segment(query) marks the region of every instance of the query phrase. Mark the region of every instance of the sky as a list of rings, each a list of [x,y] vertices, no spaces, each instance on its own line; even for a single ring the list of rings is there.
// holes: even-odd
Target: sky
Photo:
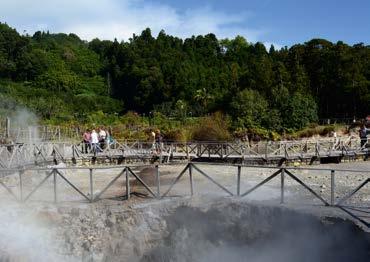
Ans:
[[[139,34],[147,27],[151,28],[154,36],[162,29],[168,34],[184,38],[194,35],[213,33],[220,39],[227,38],[233,38],[238,35],[245,37],[249,42],[263,42],[268,46],[273,43],[276,47],[290,46],[299,43],[303,43],[313,38],[323,38],[333,42],[341,40],[351,45],[362,42],[370,45],[370,0],[220,0],[85,0],[0,0],[0,22],[5,22],[22,34],[32,34],[38,30],[56,33],[74,33],[87,41],[95,38],[106,39],[128,40],[134,33]]]

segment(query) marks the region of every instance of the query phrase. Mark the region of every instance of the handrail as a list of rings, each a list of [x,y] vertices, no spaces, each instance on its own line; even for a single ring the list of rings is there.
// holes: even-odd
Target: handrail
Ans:
[[[337,207],[343,210],[346,207],[342,204],[352,197],[366,185],[370,182],[370,171],[363,171],[348,169],[307,168],[271,167],[236,165],[222,165],[237,167],[235,174],[236,178],[236,193],[235,189],[231,189],[229,184],[226,186],[215,180],[212,174],[200,168],[205,163],[195,163],[189,162],[179,174],[174,174],[174,178],[167,188],[163,193],[161,193],[160,170],[158,165],[126,165],[99,167],[60,167],[54,166],[41,168],[5,169],[0,169],[0,174],[10,172],[14,175],[19,177],[19,196],[0,177],[0,185],[6,189],[6,192],[20,202],[26,202],[39,190],[41,186],[52,186],[54,193],[54,203],[58,200],[57,181],[58,176],[87,201],[92,202],[98,201],[101,197],[120,177],[124,177],[126,186],[125,194],[129,200],[131,192],[130,183],[132,179],[137,180],[153,198],[160,198],[168,197],[173,188],[179,181],[181,177],[189,176],[190,180],[190,194],[194,195],[193,186],[194,182],[193,177],[196,174],[203,176],[205,180],[217,186],[217,188],[229,196],[234,197],[245,197],[271,180],[280,178],[281,182],[281,196],[280,203],[284,204],[286,201],[284,194],[286,187],[284,182],[285,177],[289,177],[296,182],[324,204],[324,206]],[[330,200],[326,200],[323,196],[318,193],[308,184],[296,176],[294,173],[303,170],[330,172]],[[338,199],[335,198],[337,188],[336,186],[335,177],[338,172],[349,172],[367,174],[364,179],[353,189],[348,190],[348,193]],[[273,173],[253,187],[246,190],[240,195],[241,187],[240,177],[242,168],[268,168],[274,171]],[[94,177],[94,171],[107,169],[116,170],[120,172],[112,178],[107,179],[107,183],[103,190],[95,196],[93,191]],[[90,184],[90,189],[87,194],[69,179],[63,172],[67,170],[89,170],[86,182]],[[24,197],[24,189],[23,176],[30,171],[45,171],[47,175]],[[149,186],[140,176],[133,171],[133,167],[146,167],[148,166],[154,167],[156,171],[156,178],[153,185]],[[53,183],[44,183],[53,176]],[[362,222],[369,226],[366,221],[358,219]],[[220,164],[208,163],[206,165],[218,165]],[[244,177],[248,180],[248,175]]]

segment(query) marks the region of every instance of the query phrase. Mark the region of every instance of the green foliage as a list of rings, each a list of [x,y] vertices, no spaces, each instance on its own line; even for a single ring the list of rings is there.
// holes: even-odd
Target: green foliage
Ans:
[[[283,114],[284,126],[286,126],[296,130],[301,129],[308,125],[310,123],[317,121],[317,109],[316,104],[313,99],[309,96],[305,96],[299,93],[295,93],[284,108]]]
[[[264,119],[267,115],[268,108],[268,104],[264,97],[254,90],[249,89],[245,89],[237,94],[231,103],[231,106],[233,114],[234,120],[237,126],[245,128],[261,127],[263,123],[268,119]]]
[[[46,72],[35,79],[34,86],[42,88],[55,92],[66,92],[75,93],[81,88],[81,84],[77,75],[69,71],[64,69],[60,70],[51,69]]]
[[[120,123],[125,125],[128,126],[148,126],[149,124],[147,120],[135,112],[131,111],[130,111],[121,117],[120,118]]]
[[[197,141],[229,141],[231,138],[228,128],[230,124],[229,119],[220,113],[216,113],[211,116],[208,116],[201,119],[198,124],[194,126],[192,132],[191,130],[192,136],[192,140]]]
[[[148,27],[139,35],[135,35],[127,42],[93,40],[89,42],[82,41],[76,34],[51,34],[47,32],[37,32],[32,36],[22,36],[6,24],[0,23],[0,87],[2,96],[30,109],[48,122],[118,123],[134,117],[126,115],[120,119],[121,115],[131,110],[147,116],[143,121],[159,128],[170,137],[177,137],[175,130],[191,129],[189,121],[194,117],[203,117],[218,111],[232,118],[231,126],[219,127],[211,137],[227,138],[222,129],[242,130],[240,132],[253,131],[264,137],[278,138],[277,133],[294,132],[305,127],[319,118],[342,117],[362,117],[370,113],[370,47],[360,44],[350,46],[342,42],[334,43],[321,39],[314,39],[306,43],[278,50],[272,46],[268,52],[262,43],[250,43],[241,36],[220,40],[213,34],[182,39],[167,34],[162,30],[155,38]],[[178,136],[189,138],[187,131]],[[205,117],[205,124],[212,122],[209,117]],[[208,138],[199,131],[199,137]]]
[[[338,127],[334,125],[323,126],[315,125],[311,125],[297,132],[291,134],[291,137],[294,138],[301,138],[317,136],[326,136],[330,135],[339,128],[340,127]]]
[[[166,141],[170,141],[185,142],[189,141],[191,139],[190,134],[191,130],[190,132],[189,129],[183,127],[181,128],[176,128],[169,130],[168,130],[163,134]]]

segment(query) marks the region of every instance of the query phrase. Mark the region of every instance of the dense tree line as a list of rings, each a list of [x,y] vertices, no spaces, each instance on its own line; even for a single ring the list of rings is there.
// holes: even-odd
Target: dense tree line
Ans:
[[[370,47],[360,44],[350,46],[342,42],[332,43],[322,39],[314,39],[308,42],[276,50],[273,45],[268,51],[262,43],[251,43],[239,35],[233,39],[219,39],[213,34],[182,39],[168,35],[163,30],[154,38],[150,29],[146,29],[141,33],[124,42],[93,40],[89,42],[83,41],[75,34],[51,34],[47,32],[36,32],[33,36],[21,35],[7,25],[0,23],[0,90],[2,99],[13,100],[32,109],[44,118],[52,118],[62,120],[80,119],[85,120],[94,112],[110,114],[121,114],[128,111],[134,111],[146,114],[156,111],[168,116],[179,113],[183,116],[198,116],[220,111],[231,117],[234,128],[262,127],[278,131],[299,129],[320,118],[339,117],[362,117],[370,112]]]

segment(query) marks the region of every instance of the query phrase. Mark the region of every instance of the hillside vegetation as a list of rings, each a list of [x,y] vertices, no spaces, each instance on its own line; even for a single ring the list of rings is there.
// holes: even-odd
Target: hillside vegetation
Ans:
[[[360,44],[350,46],[342,42],[332,43],[323,39],[314,39],[308,42],[276,50],[273,45],[268,51],[262,43],[251,43],[239,35],[233,39],[219,39],[213,34],[182,39],[168,35],[163,30],[154,38],[150,29],[146,29],[139,35],[135,35],[128,41],[120,42],[95,39],[89,42],[81,40],[76,34],[52,34],[48,32],[37,32],[32,36],[22,35],[4,23],[0,23],[0,92],[1,114],[9,113],[17,106],[23,106],[31,110],[47,123],[92,123],[113,124],[121,121],[121,116],[130,111],[152,118],[156,116],[166,121],[170,118],[180,122],[173,128],[181,128],[181,123],[190,122],[196,117],[209,115],[218,112],[216,119],[225,119],[221,125],[232,131],[255,130],[269,130],[277,133],[292,132],[306,127],[320,118],[339,117],[362,117],[370,112],[370,47]]]

